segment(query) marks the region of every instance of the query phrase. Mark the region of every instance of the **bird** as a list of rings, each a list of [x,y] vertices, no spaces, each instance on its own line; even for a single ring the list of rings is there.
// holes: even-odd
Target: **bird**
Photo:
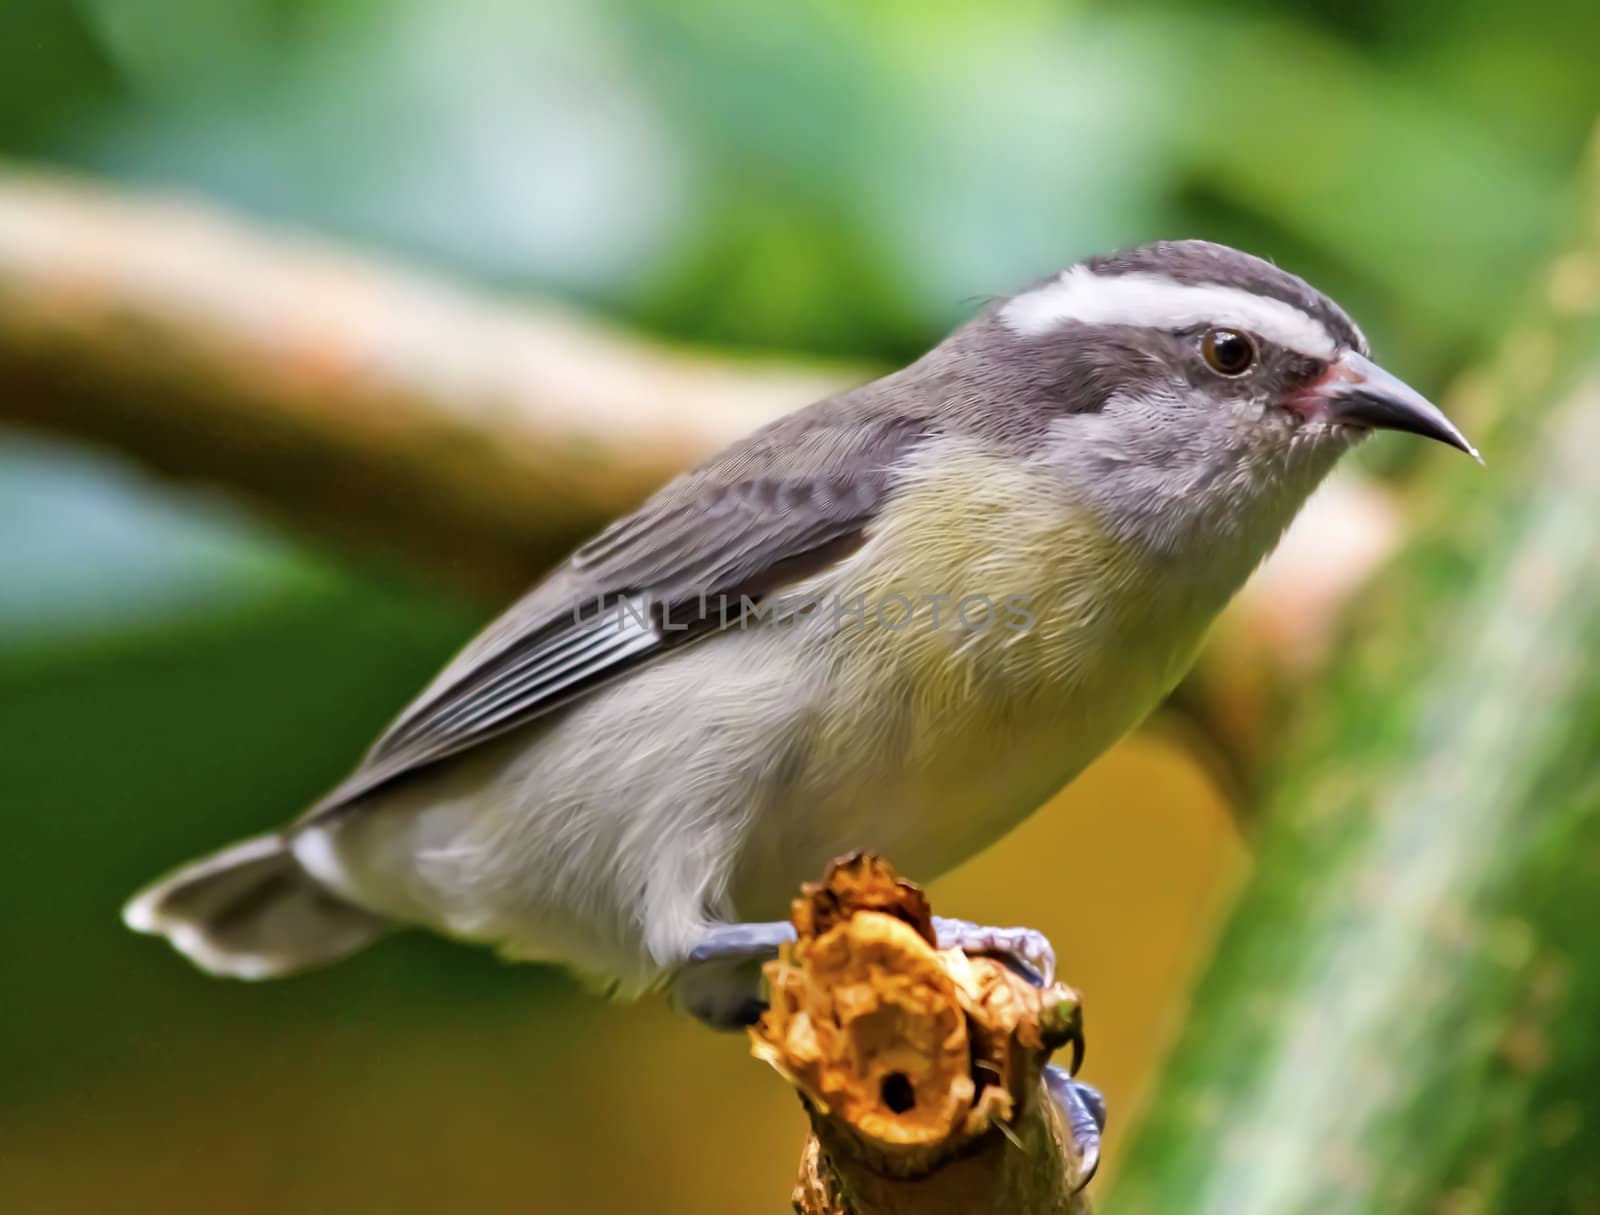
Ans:
[[[680,1006],[714,1026],[746,1024],[760,1009],[759,964],[789,938],[784,916],[793,890],[838,855],[867,849],[928,880],[989,845],[1051,797],[1161,702],[1189,667],[1208,627],[1340,457],[1377,429],[1409,432],[1478,455],[1438,407],[1373,362],[1366,338],[1336,302],[1274,263],[1210,241],[1170,239],[1091,257],[990,303],[907,367],[768,423],[677,479],[582,546],[466,646],[378,738],[350,775],[296,820],[175,870],[134,896],[123,913],[131,929],[162,936],[206,972],[250,980],[289,975],[342,959],[403,926],[423,926],[519,960],[559,963],[621,998],[665,988]],[[940,941],[997,952],[1047,980],[1054,954],[1036,931],[939,921]]]

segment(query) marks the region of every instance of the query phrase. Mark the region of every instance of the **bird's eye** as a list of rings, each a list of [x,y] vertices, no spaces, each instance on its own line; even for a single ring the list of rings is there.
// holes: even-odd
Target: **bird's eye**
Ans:
[[[1255,362],[1256,350],[1254,343],[1247,335],[1231,329],[1213,329],[1206,333],[1202,342],[1202,353],[1207,363],[1214,371],[1227,376],[1238,376],[1248,370]]]

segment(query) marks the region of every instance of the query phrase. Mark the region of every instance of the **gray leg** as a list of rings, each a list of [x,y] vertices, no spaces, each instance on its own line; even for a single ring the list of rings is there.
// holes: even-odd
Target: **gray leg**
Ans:
[[[967,953],[993,955],[1035,986],[1042,987],[1054,982],[1055,960],[1053,947],[1045,935],[1034,929],[1022,927],[1000,928],[979,925],[963,920],[932,917],[940,949],[958,948]]]
[[[1046,1088],[1062,1113],[1084,1168],[1082,1185],[1087,1185],[1099,1167],[1101,1138],[1106,1120],[1105,1101],[1097,1089],[1073,1079],[1066,1069],[1056,1065],[1047,1065],[1042,1073]]]
[[[761,964],[777,956],[780,946],[796,939],[793,926],[785,921],[714,925],[692,950],[672,984],[673,1003],[716,1030],[733,1030],[755,1023],[767,1006],[761,991]]]
[[[787,921],[722,924],[711,927],[691,951],[687,960],[691,964],[727,961],[765,961],[776,957],[780,947],[796,940],[794,926]]]

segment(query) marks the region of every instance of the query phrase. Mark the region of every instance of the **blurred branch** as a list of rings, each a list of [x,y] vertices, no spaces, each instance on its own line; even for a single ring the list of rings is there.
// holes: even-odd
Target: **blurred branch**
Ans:
[[[841,367],[691,353],[621,333],[547,304],[495,302],[457,284],[249,225],[198,204],[142,199],[59,179],[0,172],[0,420],[112,447],[174,477],[224,486],[315,536],[379,550],[495,601],[521,590],[572,547],[673,476],[764,421],[864,377]],[[1233,777],[1252,771],[1286,691],[1300,685],[1333,613],[1401,533],[1397,514],[1371,482],[1346,476],[1335,509],[1311,508],[1217,632],[1219,641],[1179,699]]]
[[[793,1199],[798,1215],[1017,1215],[1085,1215],[1089,1207],[1080,1190],[1088,1172],[1040,1078],[1049,1054],[1078,1034],[1077,997],[1061,984],[1036,990],[994,959],[936,952],[928,904],[918,888],[897,878],[882,861],[858,857],[835,863],[821,883],[806,886],[793,911],[798,939],[788,956],[767,966],[772,1006],[752,1033],[753,1051],[775,1067],[800,1093],[812,1125]]]
[[[0,420],[116,447],[171,475],[226,485],[319,534],[360,542],[426,565],[455,583],[500,595],[519,589],[576,543],[683,469],[769,418],[837,389],[851,378],[843,369],[695,354],[627,336],[546,304],[492,302],[450,283],[292,237],[267,234],[209,208],[171,201],[133,200],[86,184],[0,173]]]
[[[1254,874],[1239,900],[1113,1195],[1119,1213],[1336,1210],[1340,1212],[1578,1210],[1600,1203],[1600,1168],[1592,1128],[1600,1124],[1600,965],[1592,927],[1600,918],[1600,529],[1600,476],[1600,141],[1590,162],[1595,181],[1579,241],[1553,266],[1536,307],[1513,329],[1500,356],[1461,389],[1488,465],[1436,458],[1422,481],[1434,508],[1418,540],[1359,603],[1351,647],[1316,691],[1272,784]]]

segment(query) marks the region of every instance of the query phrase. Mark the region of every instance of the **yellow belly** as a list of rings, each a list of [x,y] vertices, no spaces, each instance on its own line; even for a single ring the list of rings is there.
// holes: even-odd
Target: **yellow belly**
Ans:
[[[914,877],[930,879],[991,843],[1044,802],[1156,705],[1186,669],[1218,604],[1176,585],[1142,553],[1119,546],[1046,470],[1031,471],[974,451],[948,448],[937,454],[932,475],[916,477],[863,549],[829,581],[822,602],[845,605],[830,636],[816,640],[829,671],[813,718],[797,744],[796,779],[783,785],[793,802],[762,818],[774,826],[752,841],[735,886],[740,910],[770,881],[812,871],[840,852],[859,847],[881,851]]]

